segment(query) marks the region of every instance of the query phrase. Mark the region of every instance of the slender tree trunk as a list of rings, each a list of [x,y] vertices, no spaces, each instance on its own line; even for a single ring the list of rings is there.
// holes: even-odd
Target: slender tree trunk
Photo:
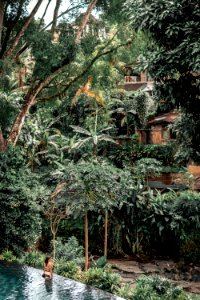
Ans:
[[[8,26],[6,29],[4,39],[2,42],[2,47],[0,53],[0,57],[2,58],[5,52],[8,45],[9,38],[11,37],[11,33],[18,22],[21,16],[23,7],[25,1],[24,0],[20,0],[19,3],[16,13],[16,15],[14,19],[12,19],[12,21]],[[9,1],[5,1],[3,2],[7,4],[4,7],[4,14],[8,11]]]
[[[37,4],[36,4],[31,13],[27,19],[25,23],[19,32],[16,36],[13,43],[11,47],[7,52],[5,55],[7,57],[12,56],[21,38],[24,34],[24,33],[28,27],[36,13],[40,6],[43,1],[44,0],[38,0]]]
[[[97,145],[95,143],[93,146],[93,155],[96,159],[97,155]]]
[[[58,70],[44,80],[39,82],[35,87],[31,88],[30,89],[26,95],[24,100],[24,104],[23,104],[19,113],[13,125],[8,138],[8,143],[14,144],[15,146],[21,132],[21,130],[24,124],[25,118],[27,115],[31,107],[35,102],[35,99],[38,94],[49,82],[60,70],[58,68]]]
[[[80,26],[75,39],[75,43],[78,44],[80,42],[81,38],[81,36],[88,21],[92,11],[94,8],[98,0],[92,0],[88,6],[88,7],[85,13],[83,18],[82,19]]]
[[[1,129],[0,130],[0,152],[2,152],[6,150],[7,145],[7,141],[4,139]]]
[[[51,2],[51,0],[48,0],[48,2],[45,9],[40,21],[40,26],[43,24],[44,18],[47,12],[49,6]]]
[[[15,61],[19,63],[20,62],[19,58],[22,53],[28,48],[28,44],[26,42],[26,45],[25,43],[17,53],[14,59]]]
[[[108,232],[108,213],[106,210],[105,215],[104,230],[104,235],[105,233],[104,238],[104,255],[107,259],[107,246]]]
[[[51,29],[52,33],[54,34],[56,27],[57,23],[58,13],[61,3],[61,0],[57,0],[56,3],[54,11],[53,20],[52,26]]]
[[[3,26],[4,12],[4,6],[5,2],[4,0],[0,0],[0,51],[1,53],[2,43],[2,36]]]
[[[29,90],[25,98],[24,103],[14,123],[8,138],[8,143],[15,145],[21,132],[22,127],[24,123],[26,115],[28,114],[30,107],[34,104],[36,96],[41,89],[41,87],[39,84],[36,88]]]
[[[88,212],[86,208],[85,213],[85,271],[89,270],[88,269],[89,262],[88,253]]]
[[[53,261],[55,261],[56,255],[56,235],[57,234],[53,233]]]

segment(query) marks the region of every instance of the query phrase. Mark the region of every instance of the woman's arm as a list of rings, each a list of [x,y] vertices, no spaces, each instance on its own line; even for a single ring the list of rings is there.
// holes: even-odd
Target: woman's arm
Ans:
[[[51,277],[53,276],[53,263],[51,261],[49,264],[50,269]]]

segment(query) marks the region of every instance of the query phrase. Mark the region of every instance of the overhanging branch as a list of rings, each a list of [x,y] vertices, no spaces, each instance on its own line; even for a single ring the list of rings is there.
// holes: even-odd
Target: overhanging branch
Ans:
[[[87,66],[80,74],[75,77],[67,84],[66,84],[64,89],[62,89],[62,91],[56,94],[49,96],[50,97],[39,98],[35,101],[38,102],[47,101],[52,100],[58,97],[62,97],[62,99],[65,95],[66,97],[66,93],[71,86],[73,84],[79,80],[79,79],[85,75],[92,66],[99,58],[109,54],[117,50],[122,47],[127,46],[129,42],[125,42],[127,43],[121,44],[111,49],[101,53],[98,53],[90,62]]]

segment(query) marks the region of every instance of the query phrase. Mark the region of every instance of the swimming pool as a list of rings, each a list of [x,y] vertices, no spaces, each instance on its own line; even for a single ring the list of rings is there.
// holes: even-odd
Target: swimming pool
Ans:
[[[123,300],[123,299],[102,291],[72,280],[69,280],[60,276],[54,274],[53,280],[44,280],[41,275],[42,275],[42,271],[34,268],[23,266],[16,264],[12,264],[8,263],[0,262],[0,300],[57,300],[114,300]]]

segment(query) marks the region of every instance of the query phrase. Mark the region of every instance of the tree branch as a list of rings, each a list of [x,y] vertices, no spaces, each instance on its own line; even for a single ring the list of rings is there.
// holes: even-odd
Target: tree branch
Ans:
[[[82,7],[80,4],[74,7],[70,8],[69,9],[70,5],[67,9],[68,10],[66,10],[59,15],[58,15],[57,19],[58,19],[64,15],[70,12],[71,11],[76,9]],[[51,22],[46,25],[43,29],[44,30],[48,28],[53,22],[52,20]]]
[[[14,28],[18,22],[21,15],[23,6],[24,4],[24,0],[20,0],[19,5],[17,11],[16,17],[12,20],[8,19],[9,20],[4,19],[5,27],[6,27],[6,31],[5,36],[3,41],[1,50],[0,51],[0,56],[1,58],[4,54],[7,48],[8,42],[11,35],[11,33]],[[5,7],[4,8],[4,15],[6,11],[7,12],[9,5],[9,1],[5,1],[7,2]],[[1,8],[0,10],[1,12]],[[0,1],[1,3],[1,0]]]
[[[32,20],[39,8],[43,0],[38,0],[37,4],[36,4],[31,13],[27,19],[25,23],[22,27],[18,34],[17,34],[11,47],[6,53],[4,58],[7,57],[12,56],[21,38],[24,34],[24,33],[28,27]]]
[[[81,21],[81,23],[78,31],[77,32],[75,40],[75,44],[78,44],[80,42],[81,36],[88,21],[92,11],[94,8],[98,0],[92,0],[87,9]]]
[[[127,46],[129,42],[125,42],[127,43],[121,44],[111,49],[101,53],[98,53],[90,62],[87,66],[80,74],[75,77],[67,84],[66,84],[64,89],[59,93],[52,95],[48,97],[37,99],[36,102],[48,101],[56,98],[62,96],[62,97],[66,96],[66,93],[71,86],[73,84],[76,82],[87,73],[89,69],[96,61],[97,60],[101,57],[109,54],[113,52],[122,47]]]
[[[52,0],[48,0],[48,2],[45,9],[41,19],[40,21],[39,28],[41,26],[45,16],[47,12],[49,6]]]
[[[80,5],[74,6],[76,7],[69,8],[63,12],[59,15],[58,15],[57,19],[59,19],[59,18],[73,10],[78,9],[76,8],[80,8],[83,6],[79,4]],[[24,44],[18,52],[15,57],[15,61],[17,61],[18,60],[20,55],[27,49],[29,45],[28,44]],[[53,22],[52,20],[51,22],[46,25],[46,26],[41,29],[41,31],[43,31],[49,27]],[[42,19],[43,19],[49,4],[52,0],[49,0],[49,1],[45,10],[45,13],[44,13],[40,22],[40,24],[42,23]]]
[[[1,44],[2,36],[3,26],[4,12],[5,1],[1,0],[0,1],[0,52],[1,50],[2,46],[1,48],[2,42]]]

